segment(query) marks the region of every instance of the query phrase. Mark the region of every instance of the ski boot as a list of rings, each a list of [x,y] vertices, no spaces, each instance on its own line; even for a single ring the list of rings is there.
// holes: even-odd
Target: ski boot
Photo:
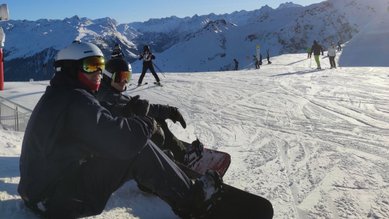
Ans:
[[[197,139],[194,141],[187,147],[186,152],[184,159],[184,164],[187,165],[197,158],[201,157],[204,149],[204,147],[203,143],[200,142],[199,139]]]

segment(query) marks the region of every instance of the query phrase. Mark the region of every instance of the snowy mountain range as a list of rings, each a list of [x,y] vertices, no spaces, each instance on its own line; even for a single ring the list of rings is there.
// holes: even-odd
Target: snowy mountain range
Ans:
[[[213,14],[180,18],[174,16],[160,19],[151,19],[145,22],[136,22],[124,24],[118,24],[115,20],[108,17],[93,20],[76,16],[62,20],[53,20],[43,19],[35,21],[19,20],[12,20],[0,23],[6,34],[6,40],[4,49],[5,59],[5,80],[10,81],[51,79],[53,58],[57,51],[76,39],[97,44],[108,58],[114,44],[119,42],[127,58],[133,65],[134,72],[140,72],[140,62],[136,60],[140,49],[146,44],[150,45],[156,56],[155,63],[160,70],[166,72],[183,72],[214,71],[231,69],[233,58],[237,59],[242,67],[250,68],[258,45],[262,54],[265,58],[268,50],[271,56],[282,54],[305,52],[306,48],[311,46],[313,40],[317,40],[326,48],[332,42],[348,42],[365,31],[372,30],[366,27],[373,24],[380,30],[380,22],[388,16],[389,0],[345,0],[341,1],[333,0],[328,0],[320,3],[304,7],[290,2],[282,4],[276,9],[265,6],[257,10],[249,11],[239,11],[229,14],[217,15]],[[364,65],[369,67],[369,62]]]

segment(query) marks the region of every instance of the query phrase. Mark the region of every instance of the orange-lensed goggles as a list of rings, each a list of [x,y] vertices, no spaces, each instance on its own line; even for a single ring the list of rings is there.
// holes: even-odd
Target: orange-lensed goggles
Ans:
[[[112,77],[112,80],[117,83],[124,82],[122,81],[130,82],[132,73],[130,72],[132,71],[119,71],[121,72],[114,73]]]
[[[89,74],[95,73],[96,71],[100,71],[104,70],[105,66],[105,62],[104,57],[95,56],[93,57],[89,57],[82,60],[82,69],[84,73]]]

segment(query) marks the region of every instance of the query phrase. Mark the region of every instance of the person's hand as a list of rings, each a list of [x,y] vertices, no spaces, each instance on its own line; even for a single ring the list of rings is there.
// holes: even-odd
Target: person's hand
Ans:
[[[137,95],[133,97],[132,97],[130,101],[128,102],[124,108],[124,114],[132,114],[144,116],[148,114],[149,108],[149,103],[147,100],[139,99],[139,97],[141,96]]]
[[[181,126],[184,128],[186,128],[186,123],[182,115],[179,111],[178,108],[174,107],[171,107],[171,110],[169,118],[175,123],[178,121],[179,123],[180,121]]]

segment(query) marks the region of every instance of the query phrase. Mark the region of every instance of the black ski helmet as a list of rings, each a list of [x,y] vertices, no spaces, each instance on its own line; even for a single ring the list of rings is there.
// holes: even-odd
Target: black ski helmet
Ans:
[[[106,76],[111,79],[115,73],[119,73],[123,71],[126,71],[131,72],[132,70],[132,68],[130,64],[125,60],[121,58],[112,58],[107,62],[105,66],[105,70],[103,72],[104,76]]]
[[[150,51],[150,47],[148,45],[144,45],[143,50],[146,51]]]

